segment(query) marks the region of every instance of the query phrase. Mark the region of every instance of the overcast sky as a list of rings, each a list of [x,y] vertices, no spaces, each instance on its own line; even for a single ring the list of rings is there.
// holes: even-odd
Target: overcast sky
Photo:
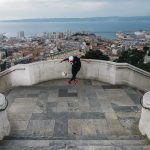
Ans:
[[[150,16],[150,0],[0,0],[0,20],[15,19],[36,18],[60,18],[65,17],[69,18],[74,17],[92,17],[113,16]]]

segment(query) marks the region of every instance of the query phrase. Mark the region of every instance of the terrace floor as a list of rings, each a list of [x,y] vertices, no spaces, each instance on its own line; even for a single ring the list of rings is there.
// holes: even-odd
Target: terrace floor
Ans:
[[[134,146],[141,144],[145,144],[146,140],[139,132],[138,127],[141,111],[140,100],[142,93],[138,90],[128,86],[122,85],[113,85],[101,82],[90,80],[79,80],[79,84],[77,86],[73,85],[66,85],[66,80],[56,80],[45,82],[29,87],[19,87],[15,88],[6,94],[9,104],[7,111],[11,126],[11,133],[9,137],[5,138],[5,140],[0,142],[0,150],[15,150],[34,149],[38,150],[42,149],[45,150],[70,149],[74,150],[78,149],[94,150],[99,150],[95,142],[103,144],[108,143],[104,146],[109,149],[125,150],[124,145],[128,145],[127,142],[135,144]],[[119,144],[124,140],[127,141],[119,147],[114,146],[113,142],[117,140]],[[90,148],[91,145],[95,145],[95,147]],[[107,141],[111,141],[110,143],[105,142]],[[90,146],[86,147],[89,143]]]

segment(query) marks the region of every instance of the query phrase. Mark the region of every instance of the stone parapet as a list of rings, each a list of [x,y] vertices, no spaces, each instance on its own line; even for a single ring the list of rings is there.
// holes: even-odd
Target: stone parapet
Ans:
[[[133,66],[126,63],[118,63],[106,61],[94,60],[82,60],[82,66],[80,71],[77,77],[81,79],[92,79],[101,81],[113,84],[113,85],[118,84],[126,84],[144,91],[149,91],[150,89],[150,73],[147,72]],[[60,63],[60,60],[51,60],[49,61],[45,61],[28,64],[20,64],[13,67],[4,72],[0,73],[0,92],[2,92],[10,89],[17,86],[28,86],[36,84],[45,81],[64,78],[69,78],[71,75],[71,65],[66,62]],[[65,77],[61,75],[63,71],[66,71],[69,75]]]

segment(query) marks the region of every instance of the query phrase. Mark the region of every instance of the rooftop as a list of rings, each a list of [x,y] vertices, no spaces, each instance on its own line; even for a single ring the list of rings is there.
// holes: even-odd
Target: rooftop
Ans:
[[[142,137],[138,129],[138,124],[141,112],[140,100],[142,93],[138,90],[125,85],[112,85],[110,84],[92,80],[79,80],[79,84],[77,86],[71,85],[66,85],[66,80],[53,80],[51,81],[43,82],[39,84],[27,87],[17,87],[5,94],[9,102],[8,110],[8,115],[11,125],[11,133],[9,137],[5,138],[5,140],[0,142],[0,150],[24,150],[28,149],[35,150],[59,150],[57,149],[65,150],[69,149],[70,150],[97,150],[102,149],[113,150],[128,150],[140,148],[150,149],[150,145],[148,145],[146,138]]]

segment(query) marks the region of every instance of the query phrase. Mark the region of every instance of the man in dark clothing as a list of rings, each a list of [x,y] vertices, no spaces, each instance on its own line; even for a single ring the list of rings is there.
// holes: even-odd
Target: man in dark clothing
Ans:
[[[71,84],[71,81],[75,80],[74,81],[75,86],[78,82],[78,79],[77,81],[76,76],[81,67],[81,63],[80,58],[79,58],[76,56],[69,56],[69,58],[67,58],[61,61],[61,62],[66,61],[68,61],[71,65],[72,63],[72,78],[69,80],[67,80],[68,85],[69,84]]]

